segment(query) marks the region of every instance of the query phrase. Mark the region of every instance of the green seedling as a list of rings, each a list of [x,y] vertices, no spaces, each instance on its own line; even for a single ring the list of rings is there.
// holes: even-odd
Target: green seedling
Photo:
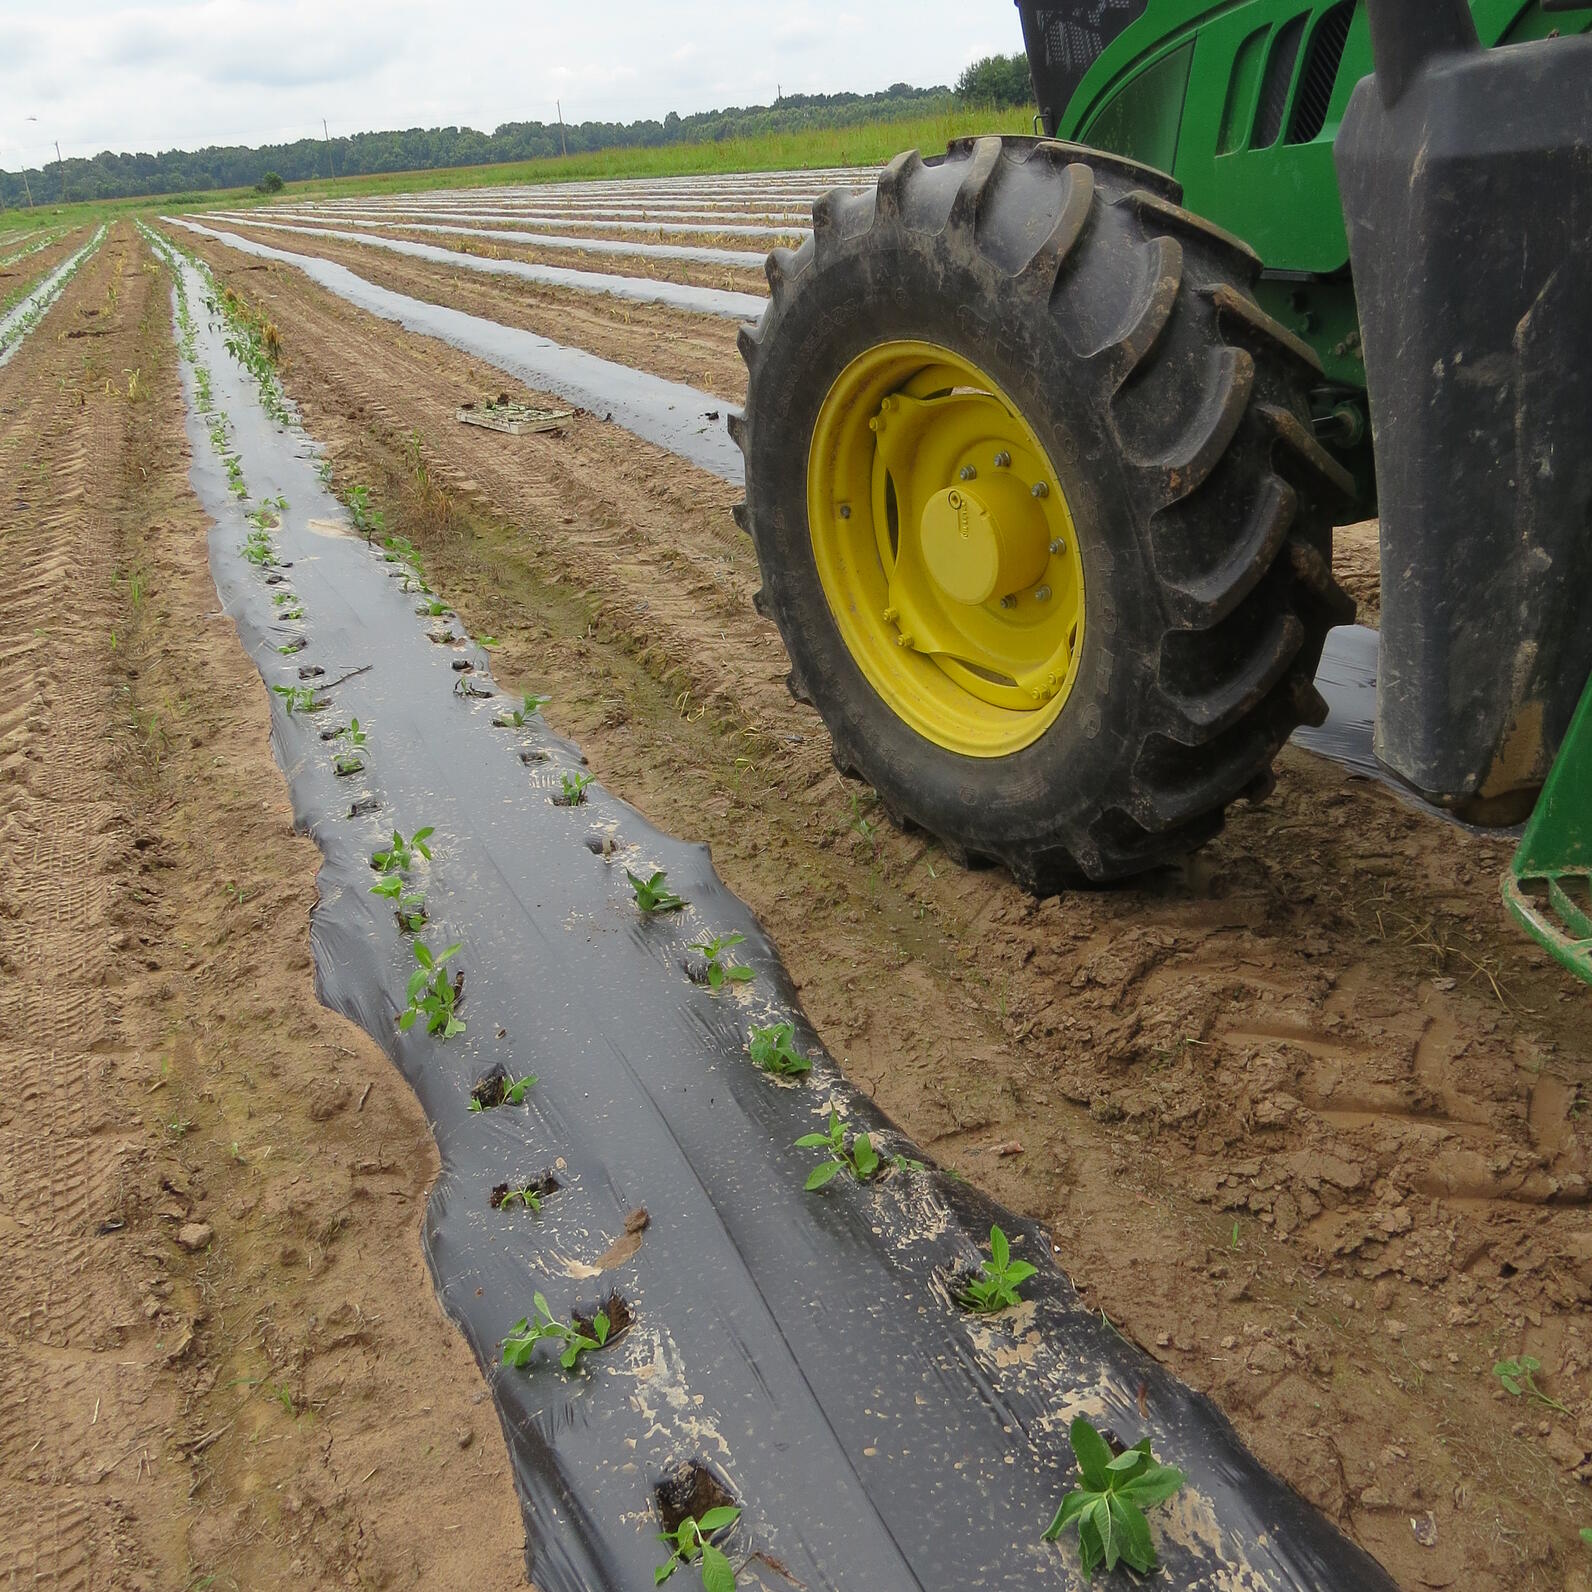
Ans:
[[[418,550],[408,538],[395,533],[384,538],[384,561],[391,563],[408,563],[419,573],[421,569],[421,560]]]
[[[264,504],[245,515],[247,521],[261,531],[269,531],[279,527],[280,520],[271,507],[272,500],[266,500]]]
[[[877,1150],[867,1133],[848,1135],[844,1123],[832,1107],[827,1131],[807,1134],[795,1141],[796,1147],[825,1149],[830,1152],[828,1157],[812,1170],[804,1185],[805,1191],[815,1191],[824,1187],[843,1171],[848,1171],[859,1181],[867,1181],[878,1172],[881,1162]]]
[[[552,699],[532,693],[524,693],[521,707],[507,710],[496,717],[493,723],[498,727],[523,727],[526,722]]]
[[[357,718],[352,718],[348,726],[339,732],[339,738],[345,741],[351,749],[358,750],[365,748],[367,740],[367,735]]]
[[[958,1296],[959,1302],[967,1309],[978,1312],[994,1312],[1015,1306],[1021,1302],[1018,1286],[1036,1274],[1037,1268],[1028,1262],[1011,1258],[1009,1241],[1001,1228],[995,1224],[990,1231],[991,1258],[981,1261],[981,1275],[966,1283]]]
[[[745,965],[721,963],[720,958],[723,953],[744,942],[744,935],[734,932],[726,935],[704,939],[692,943],[687,948],[702,955],[707,963],[706,974],[709,985],[716,992],[727,983],[744,983],[756,978],[755,970]]]
[[[315,691],[312,687],[272,685],[271,691],[283,698],[289,715],[298,712],[315,712],[325,707],[325,702],[317,699]]]
[[[300,636],[278,646],[276,650],[282,655],[292,655],[304,650],[308,642]]]
[[[453,610],[441,601],[435,598],[430,598],[419,606],[416,611],[422,616],[437,617],[453,617]]]
[[[581,1354],[602,1347],[609,1337],[610,1322],[606,1311],[598,1310],[591,1320],[591,1335],[584,1334],[572,1323],[561,1323],[552,1314],[544,1296],[537,1292],[533,1297],[535,1318],[521,1318],[510,1330],[503,1343],[503,1365],[522,1369],[530,1360],[536,1344],[545,1339],[561,1343],[560,1363],[566,1371],[574,1369]]]
[[[423,1017],[427,1033],[445,1040],[465,1031],[466,1024],[454,1014],[461,993],[462,973],[455,980],[449,977],[444,965],[462,949],[462,943],[456,943],[440,953],[433,953],[424,942],[416,940],[413,945],[417,967],[410,977],[406,994],[408,1004],[397,1020],[400,1029],[406,1031]]]
[[[627,869],[626,875],[633,890],[637,907],[645,915],[682,909],[686,904],[685,900],[666,888],[666,871],[656,870],[646,881]]]
[[[304,609],[296,602],[291,606],[284,606],[279,610],[278,618],[288,622],[301,621],[304,617]]]
[[[406,890],[402,876],[396,873],[386,874],[369,891],[392,901],[401,928],[413,933],[423,926],[427,919],[424,894]]]
[[[670,1549],[670,1557],[653,1571],[655,1587],[666,1581],[683,1565],[699,1564],[704,1592],[735,1592],[735,1573],[726,1555],[709,1540],[711,1536],[733,1525],[740,1516],[742,1510],[733,1506],[722,1506],[706,1511],[699,1519],[687,1516],[673,1532],[661,1532],[658,1539]]]
[[[385,529],[384,516],[379,510],[371,509],[368,486],[354,485],[349,488],[347,502],[356,529],[366,536],[367,541],[373,541],[375,535]]]
[[[794,1076],[810,1072],[812,1065],[810,1058],[797,1052],[793,1047],[794,1024],[782,1023],[771,1027],[753,1028],[749,1036],[749,1051],[753,1063],[764,1071],[783,1076]]]
[[[1081,1415],[1070,1424],[1069,1439],[1078,1463],[1079,1484],[1067,1494],[1043,1536],[1046,1541],[1056,1541],[1069,1524],[1077,1523],[1083,1572],[1087,1579],[1103,1564],[1108,1573],[1121,1562],[1143,1575],[1156,1569],[1157,1560],[1144,1510],[1173,1497],[1186,1481],[1182,1470],[1154,1462],[1148,1437],[1114,1457],[1105,1439]]]
[[[289,504],[284,495],[280,494],[273,498],[267,498],[263,500],[265,505],[280,514],[287,511]]]
[[[561,775],[562,793],[559,804],[566,806],[574,806],[584,803],[586,799],[586,788],[592,783],[594,776],[587,774],[573,774],[566,772]]]
[[[434,826],[427,826],[417,830],[407,841],[400,831],[393,831],[392,844],[373,853],[371,858],[372,866],[384,873],[407,872],[413,868],[415,856],[419,856],[429,862],[433,858],[427,842],[434,832]]]
[[[1524,1355],[1496,1362],[1492,1371],[1507,1392],[1514,1396],[1528,1398],[1567,1416],[1571,1413],[1565,1406],[1542,1391],[1535,1383],[1534,1376],[1541,1368],[1540,1361],[1531,1356]]]
[[[362,772],[365,767],[364,759],[351,752],[344,752],[337,755],[334,760],[334,773],[336,777],[345,778]]]
[[[496,1073],[482,1084],[478,1084],[470,1099],[468,1110],[474,1114],[506,1104],[522,1104],[526,1095],[539,1081],[536,1074],[526,1074],[517,1079],[508,1079]]]
[[[522,1208],[539,1212],[542,1204],[541,1195],[537,1184],[527,1184],[520,1187],[507,1189],[497,1201],[500,1210],[518,1203]]]
[[[478,685],[470,674],[462,673],[457,677],[453,694],[464,699],[483,698],[490,698],[493,694],[492,690]]]

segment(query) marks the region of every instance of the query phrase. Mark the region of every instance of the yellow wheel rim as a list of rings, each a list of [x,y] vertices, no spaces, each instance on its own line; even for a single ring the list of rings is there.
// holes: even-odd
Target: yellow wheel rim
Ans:
[[[808,458],[808,519],[817,571],[842,638],[872,687],[897,716],[938,747],[973,757],[1003,757],[1034,743],[1059,716],[1075,681],[1086,621],[1082,563],[1067,498],[1047,454],[1013,403],[978,365],[930,342],[894,341],[875,346],[853,360],[834,382],[819,411]]]

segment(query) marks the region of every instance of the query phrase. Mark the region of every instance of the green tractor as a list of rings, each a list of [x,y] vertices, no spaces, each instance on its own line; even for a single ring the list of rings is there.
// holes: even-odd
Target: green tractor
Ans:
[[[1379,515],[1383,588],[1375,751],[1385,769],[1423,797],[1477,823],[1514,823],[1537,806],[1506,889],[1517,915],[1564,959],[1592,977],[1592,691],[1592,155],[1592,5],[1519,0],[1018,0],[1044,136],[961,139],[940,156],[899,155],[868,190],[834,190],[815,203],[811,238],[769,257],[770,307],[740,338],[750,377],[744,414],[731,423],[747,462],[742,524],[753,536],[763,579],[758,608],[776,621],[791,657],[790,689],[825,719],[838,768],[871,783],[894,820],[934,834],[960,863],[998,862],[1035,893],[1121,879],[1176,860],[1215,834],[1233,800],[1265,795],[1282,742],[1327,712],[1314,681],[1329,631],[1355,614],[1332,572],[1333,526]]]

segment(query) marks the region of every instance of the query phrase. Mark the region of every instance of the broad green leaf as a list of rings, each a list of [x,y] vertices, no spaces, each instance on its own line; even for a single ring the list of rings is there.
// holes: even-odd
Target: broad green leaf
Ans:
[[[716,1532],[734,1523],[739,1517],[741,1512],[738,1507],[728,1506],[720,1506],[703,1513],[698,1522],[700,1530],[709,1534]]]
[[[1119,1495],[1113,1493],[1107,1500],[1110,1517],[1115,1529],[1117,1547],[1123,1560],[1135,1570],[1145,1574],[1155,1566],[1156,1556],[1148,1524],[1139,1509]]]
[[[834,1160],[822,1162],[807,1177],[804,1187],[806,1191],[814,1191],[827,1185],[842,1169],[841,1163]]]
[[[1148,1468],[1136,1476],[1120,1489],[1123,1496],[1130,1498],[1139,1508],[1148,1508],[1171,1497],[1184,1485],[1185,1477],[1182,1471],[1174,1467],[1152,1463]]]
[[[1003,1231],[997,1225],[991,1227],[990,1240],[992,1257],[996,1268],[1003,1271],[1006,1267],[1010,1257],[1009,1242]]]
[[[398,1019],[398,1025],[400,1029],[407,1032],[412,1027],[419,1014],[415,1009],[411,1008],[401,1013]]]
[[[1006,1271],[1006,1279],[1009,1284],[1015,1287],[1037,1274],[1037,1268],[1032,1264],[1022,1260],[1017,1260],[1010,1263]]]
[[[1096,1492],[1103,1492],[1108,1486],[1107,1467],[1112,1457],[1109,1447],[1085,1417],[1079,1416],[1074,1419],[1069,1428],[1069,1440],[1077,1460],[1085,1484]]]
[[[654,1573],[654,1586],[660,1585],[672,1576],[679,1563],[678,1558],[672,1557],[668,1561],[656,1567]]]
[[[1114,1457],[1107,1465],[1107,1472],[1118,1479],[1115,1485],[1120,1485],[1122,1481],[1138,1474],[1150,1463],[1150,1455],[1145,1449],[1135,1446]]]
[[[879,1157],[868,1134],[860,1134],[853,1140],[853,1157],[858,1175],[864,1178],[871,1177],[878,1167]]]
[[[1089,1507],[1095,1496],[1082,1490],[1074,1490],[1065,1496],[1055,1515],[1043,1535],[1044,1540],[1056,1540],[1065,1528]]]
[[[735,1592],[735,1575],[728,1559],[722,1551],[710,1544],[704,1544],[702,1549],[701,1578],[704,1592]]]
[[[435,964],[435,959],[432,952],[423,942],[417,941],[414,945],[414,952],[417,962],[425,969],[430,970]]]
[[[551,1312],[546,1299],[542,1293],[536,1291],[533,1295],[533,1305],[539,1317],[546,1319],[551,1319]]]
[[[1094,1523],[1093,1506],[1098,1494],[1090,1498],[1091,1508],[1083,1512],[1079,1519],[1079,1544],[1081,1563],[1086,1578],[1091,1577],[1093,1571],[1103,1560],[1104,1552],[1099,1533]]]
[[[610,1330],[610,1320],[605,1311],[599,1310],[593,1318],[593,1328],[597,1346],[601,1346],[606,1343]]]
[[[810,1133],[803,1136],[794,1141],[794,1146],[805,1148],[828,1147],[831,1141],[828,1135],[820,1133]]]
[[[1108,1572],[1114,1569],[1121,1553],[1116,1524],[1110,1508],[1108,1496],[1102,1495],[1096,1499],[1091,1508],[1088,1517],[1098,1535],[1102,1548],[1105,1567]]]

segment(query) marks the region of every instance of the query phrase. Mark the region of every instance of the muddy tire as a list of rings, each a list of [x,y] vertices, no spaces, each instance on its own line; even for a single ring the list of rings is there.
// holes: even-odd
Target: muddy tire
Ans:
[[[1311,350],[1260,311],[1250,290],[1260,264],[1244,244],[1178,207],[1180,191],[1170,178],[1114,157],[1049,140],[985,138],[954,143],[943,157],[898,156],[869,191],[834,191],[815,203],[813,235],[796,251],[777,250],[767,261],[772,300],[759,325],[740,333],[750,379],[744,416],[731,424],[746,458],[746,500],[736,515],[753,537],[764,585],[757,606],[778,624],[791,660],[790,690],[823,716],[840,770],[872,783],[891,816],[933,833],[958,861],[998,860],[1035,893],[1125,877],[1182,856],[1215,834],[1234,798],[1266,793],[1276,752],[1295,727],[1326,715],[1312,681],[1328,628],[1352,619],[1354,604],[1331,578],[1331,517],[1353,484],[1312,438],[1306,398],[1321,373]],[[1033,743],[1003,756],[962,756],[920,733],[889,708],[847,646],[818,573],[808,515],[809,451],[821,407],[848,363],[885,340],[927,341],[974,361],[997,383],[1047,452],[1078,529],[1083,615],[1076,667],[1060,712]]]

